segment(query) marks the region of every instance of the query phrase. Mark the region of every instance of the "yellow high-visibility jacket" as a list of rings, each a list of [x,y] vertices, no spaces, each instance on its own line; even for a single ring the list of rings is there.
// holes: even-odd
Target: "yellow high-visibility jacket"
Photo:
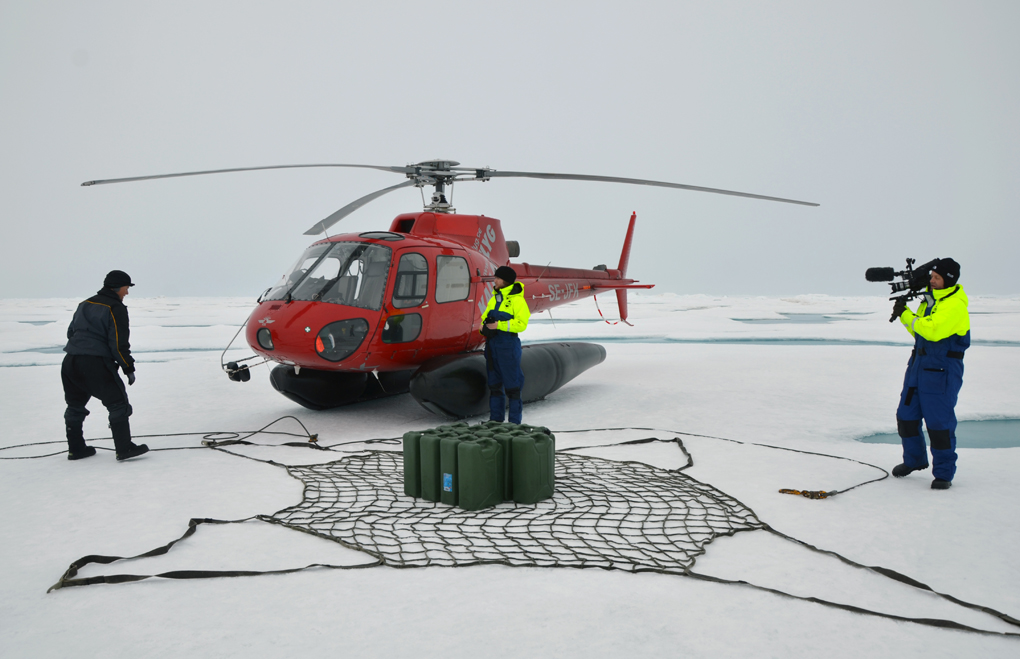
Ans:
[[[916,313],[907,309],[900,315],[900,321],[914,337],[919,335],[928,341],[937,342],[955,335],[964,336],[970,329],[968,309],[968,298],[961,286],[957,285],[945,289],[935,290],[930,292],[935,301],[930,312],[926,316],[927,301],[922,302]]]
[[[530,316],[530,311],[523,294],[523,285],[519,282],[515,282],[497,291],[494,291],[482,315],[480,328],[485,325],[485,321],[490,311],[495,310],[508,313],[514,318],[504,321],[498,321],[498,329],[505,332],[520,333],[526,330]],[[503,301],[496,310],[496,299],[501,296]]]

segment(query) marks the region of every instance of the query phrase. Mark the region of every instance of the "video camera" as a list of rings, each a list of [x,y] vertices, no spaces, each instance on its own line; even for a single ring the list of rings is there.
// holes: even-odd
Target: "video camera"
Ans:
[[[897,272],[891,267],[884,267],[868,268],[865,275],[868,282],[890,282],[891,290],[891,295],[890,299],[903,304],[912,299],[921,295],[930,283],[930,271],[938,263],[939,259],[934,259],[915,268],[912,266],[916,261],[912,258],[907,258],[905,270]],[[893,322],[898,315],[894,313],[889,322]],[[901,281],[894,281],[897,277]],[[902,292],[902,295],[895,295]]]

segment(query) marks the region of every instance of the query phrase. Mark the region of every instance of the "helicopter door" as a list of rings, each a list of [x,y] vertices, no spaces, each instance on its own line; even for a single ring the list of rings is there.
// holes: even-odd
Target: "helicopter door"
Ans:
[[[435,250],[436,280],[434,297],[436,304],[429,325],[430,341],[435,341],[435,345],[429,346],[448,350],[452,349],[463,350],[466,345],[468,336],[472,330],[472,303],[469,299],[471,288],[469,265],[465,257],[448,250]]]
[[[466,258],[457,255],[451,249],[420,248],[400,254],[398,261],[390,304],[393,310],[385,322],[381,340],[387,344],[408,344],[393,347],[440,353],[463,349],[471,327],[470,274]]]
[[[396,271],[390,305],[392,311],[385,321],[381,337],[384,344],[392,344],[395,349],[416,350],[422,348],[422,341],[425,337],[423,330],[427,325],[430,306],[427,298],[429,274],[429,267],[426,258],[421,253],[408,251],[400,255]]]

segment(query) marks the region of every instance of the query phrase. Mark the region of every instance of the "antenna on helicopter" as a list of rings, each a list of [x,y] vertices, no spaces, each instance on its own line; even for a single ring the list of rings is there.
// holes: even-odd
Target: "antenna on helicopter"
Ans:
[[[283,165],[212,170],[112,179],[85,181],[82,186],[222,173],[278,169],[331,167],[350,168],[365,168],[404,174],[408,180],[396,185],[381,189],[359,198],[336,211],[307,230],[304,235],[316,235],[324,232],[334,224],[368,203],[395,190],[412,186],[416,187],[433,186],[434,190],[429,204],[425,205],[425,210],[440,213],[452,213],[457,212],[446,198],[445,189],[448,184],[451,190],[455,181],[488,181],[492,178],[534,178],[554,180],[570,180],[618,183],[680,189],[809,206],[820,206],[817,203],[685,184],[629,178],[592,175],[513,171],[498,171],[487,167],[477,168],[459,167],[460,163],[452,160],[432,160],[401,167],[354,164],[319,164]]]

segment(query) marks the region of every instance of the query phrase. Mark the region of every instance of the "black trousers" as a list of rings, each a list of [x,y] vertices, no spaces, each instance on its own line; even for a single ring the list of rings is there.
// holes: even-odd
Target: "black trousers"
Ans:
[[[89,413],[85,406],[93,397],[98,398],[107,409],[111,428],[117,425],[125,425],[132,411],[127,395],[125,386],[117,371],[117,362],[107,358],[89,355],[66,355],[62,363],[61,376],[67,408],[64,415],[69,446],[72,451],[78,452],[85,447],[82,430],[84,419]]]

